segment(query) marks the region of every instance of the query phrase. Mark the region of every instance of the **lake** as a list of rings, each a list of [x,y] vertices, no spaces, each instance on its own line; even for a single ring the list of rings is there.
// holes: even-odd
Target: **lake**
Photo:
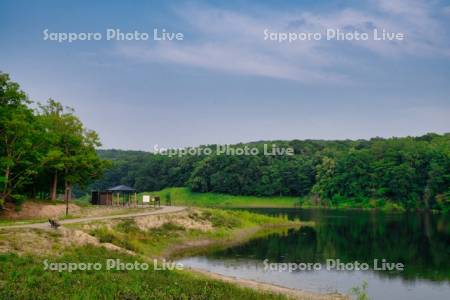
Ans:
[[[425,213],[411,213],[397,214],[369,211],[313,209],[250,209],[256,212],[273,215],[285,214],[291,219],[298,218],[303,221],[314,221],[316,226],[305,226],[298,229],[281,230],[261,238],[253,239],[243,244],[203,255],[179,260],[185,265],[225,275],[271,283],[287,287],[319,292],[336,292],[347,293],[352,287],[360,286],[365,280],[368,284],[367,292],[372,299],[448,299],[450,292],[450,217]],[[399,263],[404,265],[404,270],[374,270],[374,259],[380,263],[384,258],[387,263]],[[345,267],[355,266],[356,262],[360,264],[367,264],[370,269],[349,270]],[[295,264],[297,269],[283,270],[287,263]],[[342,269],[332,268],[331,262],[337,263],[338,259]],[[308,264],[316,266],[312,270],[304,267]]]

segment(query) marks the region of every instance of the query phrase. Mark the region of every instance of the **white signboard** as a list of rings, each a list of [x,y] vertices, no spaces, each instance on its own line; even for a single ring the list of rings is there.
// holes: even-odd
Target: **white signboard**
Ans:
[[[150,201],[150,196],[148,195],[143,195],[143,203],[149,203]]]

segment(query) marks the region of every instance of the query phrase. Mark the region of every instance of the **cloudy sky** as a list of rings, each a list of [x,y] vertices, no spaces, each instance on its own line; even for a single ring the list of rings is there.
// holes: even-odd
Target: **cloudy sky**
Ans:
[[[50,97],[74,108],[86,125],[100,134],[104,148],[152,150],[156,144],[162,147],[177,147],[215,143],[220,144],[272,139],[346,139],[416,135],[432,132],[450,132],[450,1],[433,0],[303,1],[135,1],[33,1],[1,0],[0,5],[0,70],[7,73],[27,91],[32,100],[42,102]],[[374,29],[405,34],[404,41],[350,41],[322,40],[282,42],[265,38],[264,31],[289,33],[326,32],[327,29],[372,33]],[[76,33],[101,32],[102,40],[63,42],[44,40],[44,29],[54,33]],[[150,39],[145,41],[128,41],[106,40],[105,31],[109,28],[150,33]],[[153,41],[154,28],[184,34],[183,41]]]

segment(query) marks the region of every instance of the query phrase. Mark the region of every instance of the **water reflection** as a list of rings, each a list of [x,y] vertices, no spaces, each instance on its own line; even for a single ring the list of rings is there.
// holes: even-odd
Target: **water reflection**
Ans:
[[[227,275],[254,279],[292,287],[320,291],[332,291],[337,290],[343,292],[365,280],[369,281],[369,294],[376,299],[385,299],[386,295],[400,299],[424,299],[440,299],[450,292],[450,222],[447,216],[424,213],[390,214],[375,212],[359,211],[272,209],[254,209],[264,214],[285,214],[292,218],[299,218],[305,221],[315,221],[316,227],[309,226],[268,235],[231,248],[210,253],[204,256],[184,260],[185,264],[204,268]],[[263,260],[267,259],[271,262],[283,263],[296,262],[325,263],[326,259],[338,259],[342,262],[364,262],[372,266],[374,259],[384,259],[390,262],[399,262],[405,265],[404,271],[328,271],[324,268],[320,271],[273,272],[264,269]]]

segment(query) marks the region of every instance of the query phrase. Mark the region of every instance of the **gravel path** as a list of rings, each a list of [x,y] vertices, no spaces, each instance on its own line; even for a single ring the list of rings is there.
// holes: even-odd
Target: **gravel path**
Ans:
[[[157,215],[180,212],[186,209],[186,207],[176,206],[161,206],[161,209],[153,211],[149,211],[141,213],[136,213],[116,215],[105,216],[91,217],[68,219],[58,221],[61,225],[68,224],[93,221],[102,220],[129,218],[144,216],[153,215]],[[12,225],[0,226],[0,229],[23,228],[49,228],[50,226],[49,222],[45,222],[41,223],[34,223],[28,224]]]

